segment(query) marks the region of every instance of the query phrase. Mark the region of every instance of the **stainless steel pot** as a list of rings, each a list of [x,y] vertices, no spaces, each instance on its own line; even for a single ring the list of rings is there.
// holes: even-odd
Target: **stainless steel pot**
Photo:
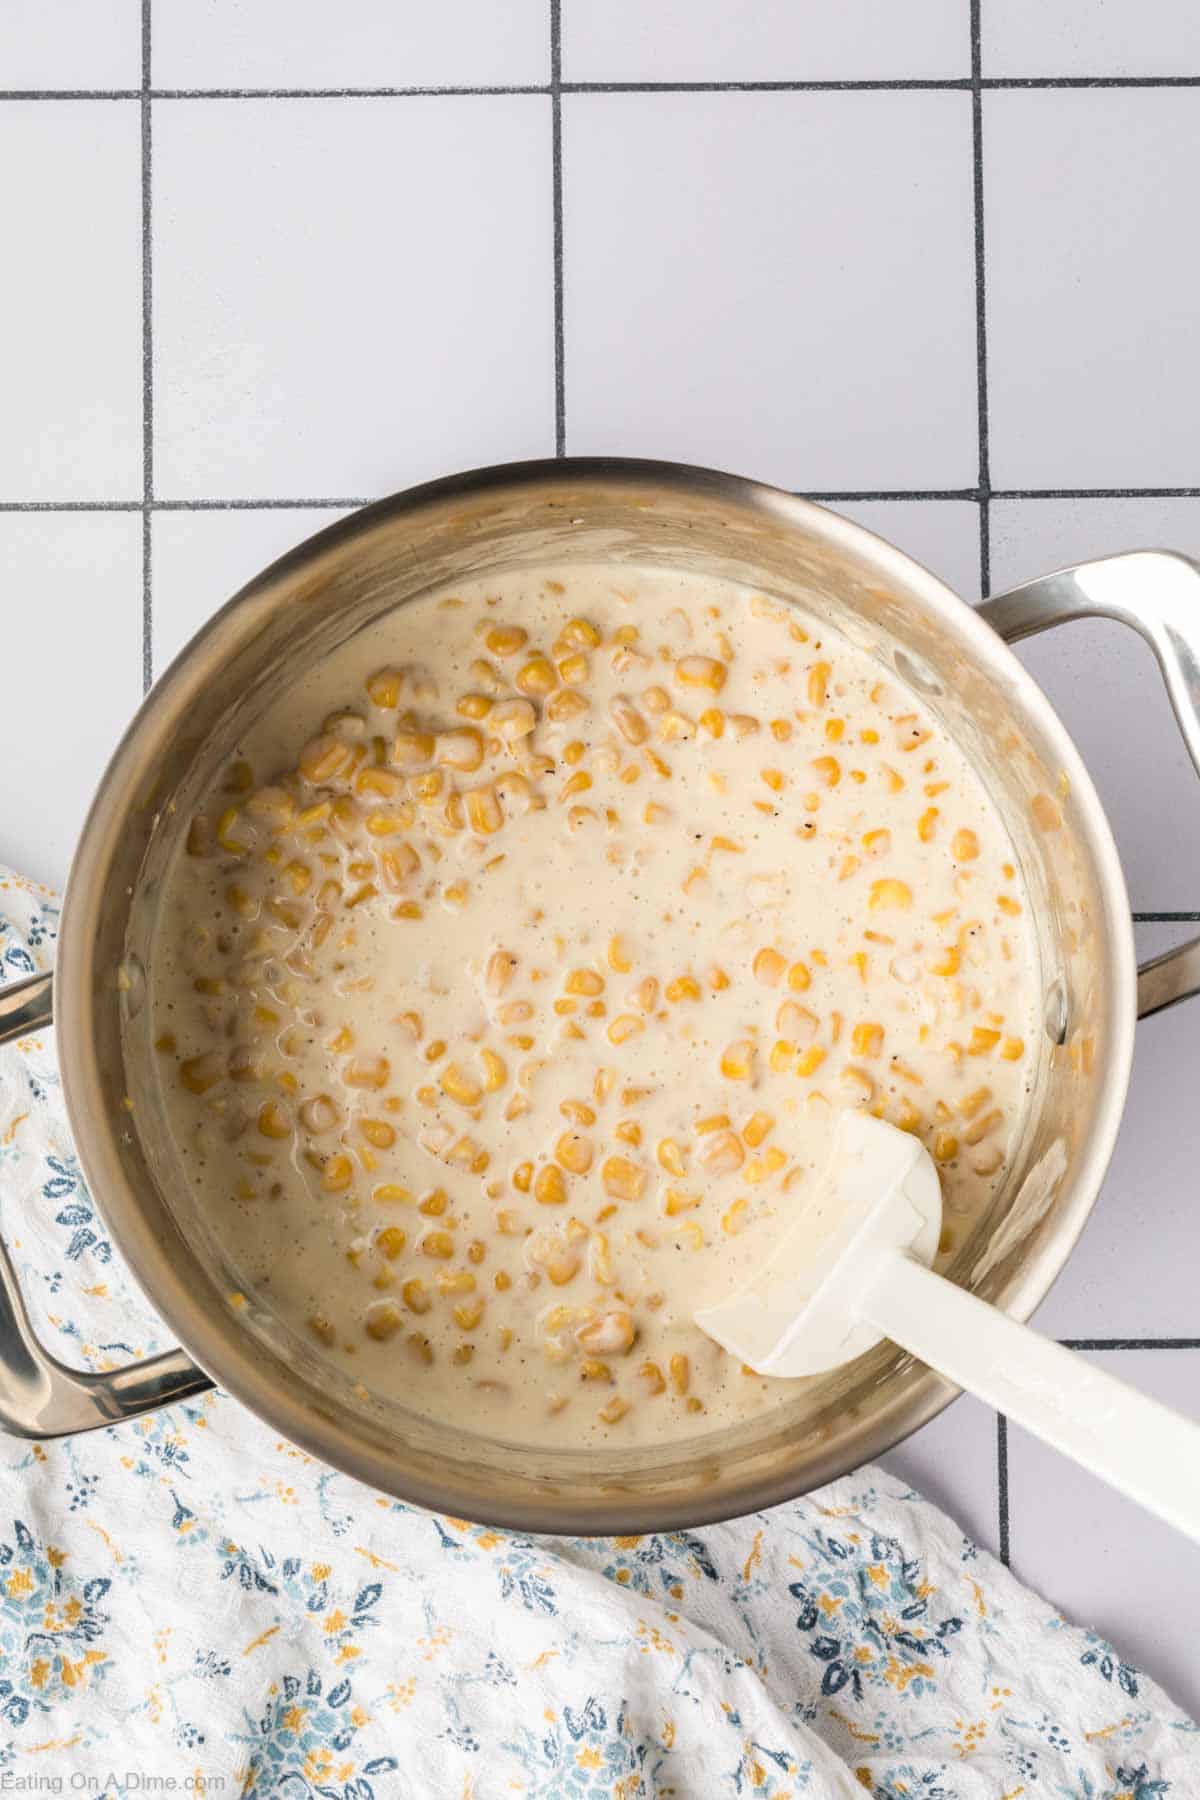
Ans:
[[[886,1343],[754,1423],[648,1451],[544,1452],[470,1435],[363,1394],[260,1304],[233,1310],[227,1296],[238,1284],[210,1222],[169,1172],[165,1127],[154,1097],[145,978],[167,863],[194,800],[247,721],[299,664],[321,655],[379,615],[436,585],[546,561],[605,560],[716,573],[801,604],[829,620],[918,690],[977,767],[1008,824],[1036,910],[1045,1020],[1031,1121],[1003,1190],[955,1262],[953,1277],[1020,1320],[1031,1314],[1065,1261],[1093,1205],[1118,1131],[1137,1017],[1200,991],[1200,939],[1137,972],[1127,898],[1111,834],[1086,769],[1050,706],[1005,644],[1084,614],[1121,618],[1151,642],[1192,755],[1200,768],[1200,565],[1168,552],[1138,552],[1060,572],[972,609],[914,561],[838,515],[770,488],[711,471],[644,462],[569,460],[494,468],[440,481],[373,506],[311,539],[246,587],[192,641],[144,702],[102,778],[71,871],[54,980],[59,1056],[80,1162],[115,1243],[184,1348],[103,1376],[69,1371],[35,1341],[7,1257],[0,1268],[0,1426],[25,1437],[52,1437],[110,1424],[220,1383],[275,1429],[323,1460],[381,1489],[439,1510],[532,1530],[580,1533],[654,1530],[728,1517],[787,1499],[873,1458],[936,1415],[956,1390]],[[50,977],[38,977],[0,995],[0,1042],[50,1022]]]

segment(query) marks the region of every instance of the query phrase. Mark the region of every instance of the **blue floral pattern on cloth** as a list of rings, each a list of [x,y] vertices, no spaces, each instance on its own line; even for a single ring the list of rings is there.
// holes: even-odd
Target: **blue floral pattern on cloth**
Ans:
[[[0,1792],[188,1793],[267,1800],[487,1800],[521,1794],[536,1800],[698,1800],[875,1795],[875,1800],[1189,1800],[1200,1794],[1200,1733],[1155,1686],[1093,1634],[1072,1628],[905,1485],[870,1466],[794,1504],[699,1532],[594,1540],[538,1538],[426,1514],[325,1469],[218,1392],[119,1428],[43,1445],[0,1438]],[[0,1051],[0,1221],[38,1329],[63,1360],[99,1370],[164,1347],[171,1341],[114,1252],[73,1153],[49,1032]],[[0,985],[51,964],[59,917],[54,895],[0,869]]]

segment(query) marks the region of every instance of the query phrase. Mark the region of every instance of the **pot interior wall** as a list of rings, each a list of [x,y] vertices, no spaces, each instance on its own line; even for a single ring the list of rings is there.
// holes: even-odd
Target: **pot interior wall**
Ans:
[[[888,1345],[831,1376],[796,1385],[795,1401],[751,1425],[644,1455],[546,1454],[464,1435],[357,1391],[315,1349],[254,1301],[235,1313],[216,1220],[205,1216],[175,1172],[157,1100],[145,982],[167,860],[203,787],[238,731],[301,661],[319,656],[390,608],[447,581],[544,562],[607,560],[723,574],[821,615],[921,694],[965,748],[1007,820],[1036,909],[1047,1022],[1029,1128],[1004,1189],[955,1264],[954,1277],[1022,1315],[1040,1296],[1077,1232],[1090,1200],[1089,1136],[1124,1075],[1110,1043],[1119,1028],[1104,948],[1129,920],[1108,916],[1093,857],[1095,800],[1059,768],[1062,744],[1043,735],[1007,656],[981,654],[981,627],[923,571],[846,521],[767,489],[646,465],[567,465],[552,475],[468,478],[368,510],[285,558],[226,609],[167,675],[134,729],[85,837],[90,935],[85,999],[76,1026],[87,1038],[106,1151],[84,1161],[114,1232],[151,1294],[205,1366],[290,1435],[388,1489],[476,1516],[563,1530],[642,1527],[712,1517],[789,1495],[851,1467],[934,1412],[949,1390]]]

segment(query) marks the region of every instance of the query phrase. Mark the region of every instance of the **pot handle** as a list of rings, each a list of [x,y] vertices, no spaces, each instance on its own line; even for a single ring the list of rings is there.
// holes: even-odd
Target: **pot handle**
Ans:
[[[206,1391],[215,1384],[179,1347],[108,1372],[70,1370],[42,1346],[33,1330],[8,1251],[0,1241],[0,1432],[27,1439],[51,1439],[111,1425]],[[42,1029],[52,1023],[52,975],[39,974],[0,990],[0,1045]]]
[[[1059,570],[981,602],[976,611],[1009,644],[1064,622],[1084,617],[1106,617],[1130,626],[1150,645],[1158,662],[1175,715],[1194,765],[1200,774],[1200,563],[1177,552],[1144,550],[1123,553]],[[1144,1017],[1200,993],[1200,940],[1200,936],[1138,968],[1138,1017]]]

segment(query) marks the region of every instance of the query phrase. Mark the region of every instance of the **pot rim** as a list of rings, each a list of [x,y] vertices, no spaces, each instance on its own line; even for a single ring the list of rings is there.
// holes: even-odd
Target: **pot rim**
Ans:
[[[1123,876],[1111,829],[1085,764],[1042,690],[974,608],[916,560],[850,519],[781,489],[740,476],[668,461],[571,457],[494,465],[437,479],[380,500],[321,530],[267,567],[204,623],[141,703],[101,778],[72,862],[62,916],[55,982],[58,1050],[65,1101],[84,1175],[109,1232],[149,1301],[198,1365],[261,1420],[317,1459],[390,1494],[427,1508],[523,1530],[581,1535],[668,1529],[712,1522],[781,1503],[875,1459],[932,1420],[962,1390],[930,1370],[839,1441],[836,1452],[811,1457],[801,1485],[785,1473],[768,1481],[752,1476],[722,1487],[720,1496],[618,1497],[571,1503],[570,1525],[563,1525],[563,1502],[494,1503],[470,1483],[451,1476],[438,1483],[412,1477],[331,1408],[318,1413],[290,1370],[267,1362],[231,1312],[209,1312],[181,1277],[118,1158],[95,1051],[96,921],[103,908],[112,847],[145,769],[145,745],[155,722],[229,616],[267,587],[389,522],[419,513],[424,507],[527,487],[576,487],[591,480],[688,493],[806,527],[870,560],[885,581],[892,572],[934,611],[950,611],[980,661],[997,669],[1024,711],[1034,717],[1067,777],[1096,865],[1112,993],[1102,1093],[1096,1103],[1097,1128],[1076,1154],[1073,1200],[1005,1286],[1002,1309],[1023,1322],[1043,1300],[1073,1250],[1099,1192],[1119,1129],[1132,1060],[1136,1004],[1136,975],[1132,923]]]

